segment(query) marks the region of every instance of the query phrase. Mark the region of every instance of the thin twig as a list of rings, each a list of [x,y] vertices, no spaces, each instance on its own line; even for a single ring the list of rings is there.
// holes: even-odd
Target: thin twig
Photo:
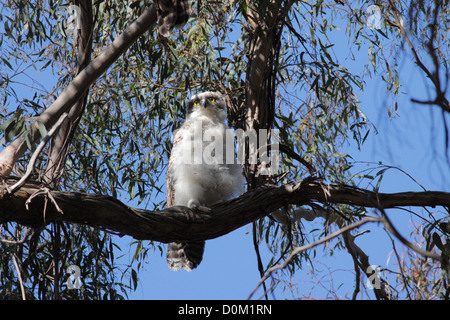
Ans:
[[[17,245],[22,244],[28,239],[29,235],[34,233],[33,229],[29,228],[25,231],[25,234],[22,239],[16,241],[12,240],[4,239],[0,239],[0,242],[7,244],[13,245]]]
[[[436,89],[436,97],[434,101],[421,101],[414,99],[411,101],[422,104],[435,104],[442,108],[445,112],[450,112],[450,104],[445,96],[445,92],[442,91],[439,75],[439,69],[440,63],[433,47],[433,42],[436,36],[437,24],[437,20],[439,12],[439,6],[437,2],[435,8],[433,11],[434,20],[430,27],[431,33],[430,41],[426,45],[427,47],[435,68],[435,72],[432,72],[425,66],[411,40],[408,35],[404,26],[402,17],[399,15],[398,8],[395,6],[394,1],[390,0],[389,3],[393,10],[392,11],[396,21],[390,23],[399,29],[401,34],[405,40],[413,55],[415,62],[431,81]]]
[[[49,188],[45,187],[43,187],[35,192],[26,200],[25,205],[26,209],[29,210],[29,205],[34,198],[39,195],[44,194],[46,195],[43,212],[44,216],[44,223],[45,221],[45,215],[47,207],[48,198],[50,198],[56,209],[60,214],[61,214],[65,213],[63,211],[58,205]]]
[[[400,271],[400,275],[401,275],[405,290],[407,294],[408,300],[412,300],[411,295],[409,291],[407,277],[406,279],[404,268],[403,270],[402,262],[396,248],[395,243],[388,231],[387,234],[387,235],[390,239],[392,243],[392,248],[398,262],[399,267]]]
[[[285,260],[283,264],[276,265],[270,268],[258,283],[254,290],[251,293],[247,299],[250,299],[262,283],[275,271],[279,269],[283,269],[287,267],[288,263],[292,260],[294,256],[306,250],[310,249],[314,247],[330,240],[337,237],[343,233],[353,229],[357,228],[366,223],[371,222],[383,222],[384,220],[383,218],[371,217],[366,218],[346,226],[327,236],[314,242],[294,249],[286,260]]]
[[[396,228],[395,228],[390,220],[384,210],[380,207],[379,209],[383,217],[383,222],[386,228],[403,244],[407,247],[423,256],[430,258],[437,261],[442,261],[441,257],[429,251],[425,250],[422,249],[416,246],[401,235]]]
[[[42,140],[33,154],[28,164],[27,169],[25,173],[17,183],[10,188],[7,185],[7,190],[9,194],[12,194],[25,184],[25,182],[32,172],[34,168],[36,162],[39,155],[47,143],[62,123],[66,119],[68,115],[67,113],[63,113],[57,122]]]
[[[253,233],[253,241],[254,247],[257,257],[257,261],[259,273],[260,273],[261,277],[264,275],[264,270],[259,250],[258,242],[257,237],[256,222],[253,222]],[[267,291],[265,283],[263,281],[262,285],[264,289],[264,293],[265,292]],[[266,293],[265,294],[265,299],[268,300],[268,297]]]
[[[22,299],[25,300],[26,300],[26,296],[22,278],[19,266],[17,262],[17,258],[15,252],[13,255],[13,261],[18,277],[21,291]]]

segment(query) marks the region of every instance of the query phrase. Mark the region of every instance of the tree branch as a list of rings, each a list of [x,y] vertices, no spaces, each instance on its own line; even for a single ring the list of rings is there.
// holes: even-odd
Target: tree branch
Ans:
[[[364,219],[356,222],[342,228],[329,235],[322,238],[312,243],[299,247],[294,248],[294,249],[289,256],[284,262],[283,264],[279,264],[271,267],[261,279],[256,286],[247,299],[250,299],[262,283],[269,278],[272,273],[277,270],[286,268],[288,264],[293,257],[298,254],[330,240],[337,237],[342,234],[351,230],[357,228],[366,223],[371,222],[382,222],[382,218],[371,217],[367,217]]]
[[[62,123],[67,117],[67,113],[64,113],[53,127],[47,134],[43,139],[34,152],[29,162],[25,173],[18,182],[14,184],[11,188],[7,188],[9,193],[13,193],[24,184],[33,171],[37,158],[47,143]]]
[[[45,183],[54,189],[59,179],[63,173],[71,140],[85,110],[89,88],[87,88],[74,105],[70,109],[68,113],[68,118],[62,124],[53,138],[48,153],[48,158],[46,168],[42,178]],[[78,62],[77,75],[88,66],[91,58],[94,20],[91,0],[80,0],[75,2],[80,9],[80,19],[79,30],[73,32],[78,32]],[[97,7],[97,14],[99,9]]]
[[[272,216],[278,221],[286,225],[286,219],[289,219],[291,223],[304,219],[308,221],[311,221],[318,217],[326,219],[327,223],[335,223],[340,229],[336,235],[337,236],[341,234],[341,233],[347,250],[352,257],[354,264],[356,276],[355,287],[353,295],[353,299],[354,301],[359,290],[360,269],[368,277],[370,277],[369,270],[370,263],[368,255],[354,242],[356,237],[351,234],[349,230],[342,233],[341,229],[347,227],[347,223],[345,218],[336,212],[325,210],[321,208],[315,208],[312,210],[301,207],[294,210],[294,213],[286,217],[279,213],[272,213]],[[378,288],[374,288],[375,296],[379,299],[390,299],[390,295],[386,292],[384,284]],[[287,265],[288,262],[284,261],[283,265]],[[319,240],[320,242],[314,244],[317,245],[323,242]],[[293,259],[291,255],[289,259]]]
[[[39,137],[37,123],[42,123],[47,129],[53,126],[64,112],[69,112],[69,109],[74,105],[90,86],[94,82],[145,32],[156,22],[157,17],[155,5],[151,5],[144,13],[125,29],[123,33],[117,38],[98,56],[84,69],[78,74],[59,96],[36,120],[31,126],[32,130],[30,140],[34,144]],[[13,164],[20,158],[27,149],[27,145],[24,141],[24,135],[22,134],[9,145],[0,153],[0,177],[7,177],[11,172]]]
[[[43,209],[47,196],[43,194],[36,194],[26,210],[25,204],[28,198],[41,188],[38,183],[27,183],[13,195],[8,194],[7,185],[16,183],[17,178],[9,177],[0,188],[0,223],[14,222],[33,227],[40,227],[51,222],[60,221],[82,224],[98,227],[143,240],[152,240],[162,242],[198,241],[211,239],[219,237],[263,217],[287,204],[303,205],[314,202],[329,203],[337,203],[376,208],[391,208],[401,206],[450,206],[450,193],[434,191],[383,194],[353,187],[337,185],[328,185],[308,180],[299,181],[281,186],[263,186],[250,191],[237,198],[213,207],[211,213],[192,210],[186,207],[172,207],[157,212],[129,207],[113,197],[100,195],[72,192],[51,191],[54,200],[63,212],[63,215],[53,206],[46,207],[44,222]]]
[[[423,104],[438,105],[444,112],[450,112],[450,103],[445,96],[445,92],[441,87],[439,75],[440,62],[436,53],[433,45],[438,27],[439,3],[435,1],[435,7],[433,11],[433,22],[428,25],[431,32],[430,40],[426,44],[427,48],[435,69],[433,72],[428,69],[420,57],[409,36],[404,25],[403,20],[394,1],[390,0],[389,3],[392,9],[392,12],[395,18],[395,22],[390,22],[393,26],[397,27],[405,40],[414,57],[414,61],[432,82],[436,91],[436,98],[431,101],[422,101],[414,99],[411,99],[412,102]]]

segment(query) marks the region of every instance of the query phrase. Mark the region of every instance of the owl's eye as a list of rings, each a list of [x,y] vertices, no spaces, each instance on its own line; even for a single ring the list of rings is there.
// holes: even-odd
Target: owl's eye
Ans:
[[[195,100],[194,102],[194,106],[200,105],[199,104],[199,100]]]
[[[214,103],[215,102],[215,98],[210,98],[210,100],[209,98],[210,102]]]

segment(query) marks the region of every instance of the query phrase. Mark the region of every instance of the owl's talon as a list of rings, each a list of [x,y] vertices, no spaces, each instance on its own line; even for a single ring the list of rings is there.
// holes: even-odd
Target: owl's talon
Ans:
[[[203,206],[200,204],[198,200],[191,199],[188,203],[188,206],[189,208],[199,210],[210,214],[211,210],[209,207]]]
[[[187,206],[192,209],[197,209],[200,205],[199,201],[194,199],[193,199],[189,200],[189,201]]]
[[[211,211],[211,208],[205,206],[201,206],[197,208],[197,209],[206,213],[211,213],[212,209]]]
[[[220,205],[218,204],[222,204],[225,202],[223,200],[219,200],[215,202],[210,206]]]

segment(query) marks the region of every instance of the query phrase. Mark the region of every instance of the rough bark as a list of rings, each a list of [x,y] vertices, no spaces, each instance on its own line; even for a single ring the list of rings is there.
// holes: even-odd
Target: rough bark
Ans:
[[[63,173],[71,140],[85,110],[89,88],[89,86],[75,104],[70,109],[68,113],[68,117],[62,124],[53,138],[48,153],[47,167],[43,176],[43,181],[48,185],[53,188],[57,185],[59,179]],[[94,22],[92,4],[92,0],[82,0],[74,2],[81,8],[80,13],[80,28],[78,31],[78,64],[77,75],[88,66],[91,58],[92,50],[92,37]]]
[[[266,7],[260,3],[252,1],[246,1],[247,9],[247,21],[251,30],[251,38],[248,44],[248,66],[246,74],[246,101],[245,130],[255,130],[257,133],[259,129],[272,129],[274,120],[273,85],[274,76],[273,71],[275,55],[278,47],[281,10],[282,4],[287,5],[287,3],[272,0],[265,3]],[[259,165],[255,164],[249,164],[245,168],[249,188],[257,187],[263,184],[266,177],[259,175]]]
[[[238,228],[263,217],[287,204],[302,205],[313,202],[349,204],[358,206],[390,208],[404,206],[450,206],[450,193],[433,191],[385,194],[342,185],[326,185],[309,179],[281,186],[269,185],[254,189],[237,198],[213,207],[210,213],[192,210],[186,207],[172,207],[157,212],[128,207],[118,200],[109,196],[72,192],[51,191],[52,197],[62,211],[58,212],[54,202],[45,192],[33,197],[26,208],[26,201],[36,192],[43,189],[36,183],[28,183],[13,194],[8,193],[7,186],[15,183],[16,179],[8,178],[0,188],[0,223],[14,222],[33,227],[40,227],[54,221],[63,221],[94,226],[136,238],[163,242],[192,241],[206,240],[222,236]]]

